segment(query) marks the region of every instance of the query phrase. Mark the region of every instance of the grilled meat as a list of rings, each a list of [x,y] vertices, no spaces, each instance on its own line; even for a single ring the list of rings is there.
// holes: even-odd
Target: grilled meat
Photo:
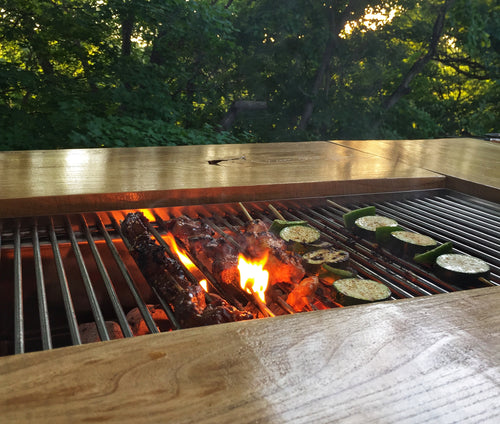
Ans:
[[[285,242],[279,237],[268,231],[257,231],[268,226],[261,221],[257,224],[255,219],[242,229],[245,231],[241,234],[240,239],[246,253],[251,257],[260,258],[268,254],[267,262],[264,268],[269,271],[269,283],[272,285],[281,282],[297,285],[306,274],[299,256],[287,250]],[[249,227],[249,231],[245,230]]]
[[[200,220],[191,219],[187,217],[182,216],[165,222],[165,226],[168,231],[173,234],[176,238],[180,240],[187,245],[189,238],[193,237],[208,236],[213,236],[214,234],[213,230],[207,225]]]
[[[141,212],[127,214],[121,225],[122,233],[131,245],[131,253],[147,282],[173,307],[174,315],[182,327],[189,327],[207,325],[218,323],[252,319],[252,315],[244,311],[240,311],[222,299],[215,295],[205,293],[198,284],[192,284],[185,278],[182,266],[174,259],[167,257],[165,250],[153,240],[147,226],[148,221]]]
[[[223,237],[214,237],[213,231],[207,231],[207,227],[198,220],[191,220],[185,216],[168,221],[167,229],[182,229],[186,231],[177,231],[181,235],[181,239],[190,251],[219,281],[228,285],[239,286],[238,256],[240,252],[249,258],[259,259],[268,254],[267,262],[264,268],[269,271],[269,281],[271,285],[282,282],[294,285],[299,283],[305,275],[305,271],[299,257],[291,252],[287,251],[286,244],[283,240],[269,231],[266,223],[261,220],[253,220],[241,227],[240,231],[232,236],[241,248],[239,249]],[[202,233],[184,238],[188,234],[193,233],[197,229],[201,229]],[[179,224],[174,223],[179,220]]]
[[[314,301],[315,293],[317,289],[319,284],[319,280],[317,276],[312,276],[306,278],[299,283],[289,294],[286,301],[297,312],[301,312]]]

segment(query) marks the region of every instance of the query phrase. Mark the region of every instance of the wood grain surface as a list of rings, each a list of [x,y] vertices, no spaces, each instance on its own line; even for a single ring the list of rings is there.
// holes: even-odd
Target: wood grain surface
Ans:
[[[257,200],[370,192],[408,190],[414,188],[425,189],[443,187],[443,177],[435,173],[327,142],[286,143],[107,149],[91,149],[17,152],[0,152],[0,217],[30,216],[55,213],[59,211],[74,212],[144,207],[166,206],[221,202]]]
[[[426,297],[238,323],[226,324],[60,349],[52,351],[3,358],[0,362],[0,415],[2,422],[65,423],[69,422],[220,423],[500,423],[500,315],[498,311],[500,288],[494,287]]]
[[[465,192],[500,202],[500,146],[498,142],[467,138],[450,138],[448,139],[424,140],[359,140],[333,141],[334,144],[348,147],[361,152],[372,154],[392,161],[396,163],[404,163],[418,168],[425,169],[447,176],[447,187],[453,189]]]

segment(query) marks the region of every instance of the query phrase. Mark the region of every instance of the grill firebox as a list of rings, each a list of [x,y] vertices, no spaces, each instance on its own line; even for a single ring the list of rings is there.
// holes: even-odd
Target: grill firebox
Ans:
[[[109,340],[111,336],[106,325],[107,320],[117,322],[125,338],[134,336],[125,316],[131,309],[138,308],[149,331],[154,334],[159,331],[147,305],[161,305],[169,317],[172,329],[179,328],[167,304],[148,285],[129,253],[128,245],[121,234],[119,223],[129,210],[44,217],[0,220],[0,354],[5,355],[82,344],[78,325],[91,322],[95,324],[101,340]],[[287,220],[304,219],[319,230],[325,240],[350,253],[352,266],[361,277],[378,280],[391,287],[392,299],[410,298],[485,286],[485,281],[470,287],[458,287],[439,279],[428,269],[393,255],[369,242],[355,237],[344,228],[342,221],[343,210],[332,205],[331,200],[349,209],[375,205],[380,214],[396,219],[402,227],[431,236],[439,242],[453,241],[455,251],[469,254],[487,261],[491,268],[489,284],[500,285],[500,260],[499,251],[500,205],[449,190],[437,190],[275,201],[244,203],[250,215],[270,222],[274,217],[268,205],[274,206]],[[154,219],[152,227],[159,241],[166,232],[161,222],[183,215],[201,219],[221,235],[229,235],[247,220],[237,203],[147,209]],[[220,289],[212,275],[207,275],[215,289]],[[282,304],[282,314],[291,312]]]

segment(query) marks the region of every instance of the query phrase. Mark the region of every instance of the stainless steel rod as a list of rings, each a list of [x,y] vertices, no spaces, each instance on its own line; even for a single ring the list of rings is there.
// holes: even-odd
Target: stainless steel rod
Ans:
[[[90,231],[86,220],[84,216],[81,216],[84,233],[97,265],[99,271],[103,280],[117,318],[123,334],[126,337],[132,337],[133,334],[129,325],[122,307],[107,271]]]
[[[37,218],[34,218],[34,222],[32,230],[33,249],[37,294],[39,312],[41,335],[43,350],[47,350],[52,349],[52,344],[49,314],[47,304],[45,285],[42,262],[38,232],[38,225]]]
[[[25,349],[24,338],[24,325],[23,302],[22,270],[21,248],[20,233],[20,222],[16,220],[16,224],[14,238],[14,327],[15,335],[14,350],[16,354],[23,353]]]
[[[66,217],[67,223],[67,231],[77,261],[87,294],[88,300],[89,300],[95,323],[101,340],[106,341],[110,340],[110,337],[106,327],[105,321],[89,275],[80,249],[73,230],[69,217]]]
[[[53,219],[50,217],[49,236],[51,243],[60,285],[65,310],[73,346],[82,344],[75,312],[71,296],[67,279],[62,260],[57,239],[55,232]]]

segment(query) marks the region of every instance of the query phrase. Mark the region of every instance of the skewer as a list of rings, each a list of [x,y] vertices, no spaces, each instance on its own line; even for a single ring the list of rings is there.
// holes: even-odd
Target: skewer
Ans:
[[[295,310],[284,300],[280,297],[277,297],[277,304],[278,302],[280,306],[290,314],[294,314],[295,312]]]
[[[275,315],[259,297],[250,287],[249,290],[255,302],[263,314],[268,317],[275,317]]]
[[[249,220],[247,221],[253,221],[253,219],[251,215],[250,215],[248,211],[245,207],[240,201],[239,204],[239,205],[247,219]]]
[[[338,204],[339,203],[334,202],[329,199],[325,200],[333,206],[347,213],[352,211],[343,206]]]
[[[478,280],[481,282],[490,286],[494,286],[496,285],[492,283],[492,282],[487,279],[483,277],[478,277]]]
[[[271,204],[268,205],[269,208],[274,214],[278,219],[285,220],[284,216]]]

